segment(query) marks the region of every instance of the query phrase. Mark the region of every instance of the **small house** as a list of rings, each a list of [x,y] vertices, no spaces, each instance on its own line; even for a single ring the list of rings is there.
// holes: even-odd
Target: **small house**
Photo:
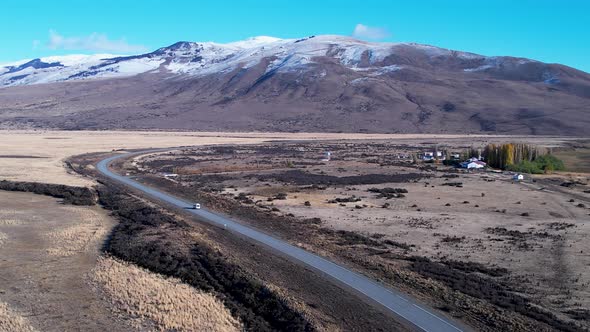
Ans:
[[[487,166],[488,165],[484,162],[478,160],[472,161],[470,160],[468,161],[463,162],[459,165],[463,168],[470,169],[481,169]]]
[[[442,151],[436,151],[432,152],[424,152],[422,156],[422,160],[427,161],[440,160],[444,160],[445,158],[445,157]]]
[[[425,161],[430,161],[434,160],[434,153],[432,152],[425,152],[423,155],[422,159]]]

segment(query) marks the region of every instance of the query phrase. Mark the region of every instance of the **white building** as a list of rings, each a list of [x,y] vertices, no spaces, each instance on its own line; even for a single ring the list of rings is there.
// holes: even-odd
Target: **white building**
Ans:
[[[435,158],[439,160],[444,160],[445,158],[442,152],[440,151],[437,151],[433,152],[424,152],[422,158],[425,161],[431,161],[435,159]]]
[[[469,160],[471,161],[466,161],[460,164],[462,168],[471,169],[480,169],[486,167],[487,165],[486,163],[478,160],[473,161]]]
[[[524,176],[521,174],[516,174],[513,176],[513,180],[516,181],[520,181],[524,180]]]

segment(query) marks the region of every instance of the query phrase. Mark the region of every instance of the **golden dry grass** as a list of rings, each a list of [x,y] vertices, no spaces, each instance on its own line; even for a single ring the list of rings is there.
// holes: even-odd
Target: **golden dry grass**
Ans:
[[[0,179],[23,181],[32,181],[84,186],[94,184],[91,180],[72,174],[68,174],[63,164],[64,160],[70,156],[85,153],[110,151],[114,149],[129,149],[171,147],[189,145],[222,144],[239,144],[258,143],[270,140],[289,139],[302,140],[333,139],[402,139],[421,138],[438,139],[458,137],[465,137],[465,135],[440,135],[362,134],[306,133],[233,133],[203,132],[147,132],[119,131],[34,131],[0,130],[0,147],[1,155],[6,157],[0,157]],[[32,156],[44,158],[13,158],[5,156]],[[469,137],[478,137],[478,135],[473,135]]]
[[[21,220],[15,219],[7,219],[1,218],[0,221],[0,226],[5,225],[19,225],[23,223]]]
[[[63,210],[68,210],[78,215],[80,222],[62,229],[56,230],[46,234],[52,240],[53,246],[47,249],[48,255],[64,257],[73,255],[93,248],[92,244],[96,241],[101,239],[107,234],[108,230],[104,216],[86,207],[64,207]]]
[[[566,150],[559,150],[553,153],[557,158],[562,159],[565,165],[567,171],[577,172],[584,173],[590,173],[590,143],[580,143],[576,149]]]
[[[7,303],[0,302],[0,332],[31,332],[36,330],[28,324],[30,323],[26,319],[8,307]]]
[[[0,226],[7,225],[19,225],[25,223],[22,219],[23,211],[14,210],[8,209],[0,209]]]
[[[108,257],[100,257],[90,276],[91,282],[103,292],[111,303],[115,311],[132,318],[136,326],[152,325],[158,330],[189,331],[240,331],[240,324],[230,313],[220,300],[209,294],[198,291],[174,278],[166,278],[122,261]]]

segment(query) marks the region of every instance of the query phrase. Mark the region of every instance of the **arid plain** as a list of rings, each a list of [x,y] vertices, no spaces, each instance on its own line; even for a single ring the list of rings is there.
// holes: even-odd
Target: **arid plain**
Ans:
[[[86,187],[96,186],[96,179],[76,173],[68,164],[70,157],[90,153],[113,153],[117,150],[196,146],[196,155],[206,155],[205,162],[197,157],[189,168],[210,170],[191,174],[222,177],[218,183],[205,183],[222,188],[215,195],[263,202],[259,206],[277,217],[288,216],[305,220],[318,218],[321,228],[358,234],[372,240],[366,243],[329,244],[331,234],[319,239],[302,230],[292,234],[290,229],[258,222],[253,225],[382,280],[396,287],[392,280],[370,268],[371,264],[382,264],[388,270],[399,268],[398,275],[410,278],[401,255],[426,257],[433,260],[472,262],[492,269],[506,269],[510,274],[510,284],[527,279],[531,284],[520,290],[537,305],[559,312],[558,318],[584,325],[587,321],[571,318],[586,315],[589,277],[587,273],[589,247],[583,240],[590,232],[588,209],[579,206],[590,199],[586,192],[589,175],[582,172],[537,176],[536,182],[513,184],[506,175],[469,173],[446,177],[454,172],[441,166],[434,170],[396,165],[380,165],[374,161],[413,150],[427,150],[436,145],[458,150],[491,142],[524,142],[557,148],[588,144],[583,139],[521,136],[239,133],[89,131],[0,131],[0,180],[28,181]],[[62,204],[59,199],[27,193],[0,191],[0,280],[0,325],[8,331],[54,331],[74,329],[83,326],[98,330],[108,327],[114,331],[134,329],[195,330],[196,326],[225,331],[240,330],[243,323],[212,293],[196,289],[174,278],[168,278],[102,253],[102,245],[118,221],[99,206],[71,206]],[[305,172],[340,177],[352,177],[364,174],[427,174],[424,178],[396,183],[336,185],[318,190],[304,188],[312,183],[287,183],[277,176],[298,161],[293,152],[301,151],[301,162],[310,166]],[[289,293],[289,286],[269,284],[321,330],[342,330],[342,326],[308,303]],[[179,156],[154,155],[134,159],[124,166],[160,186],[175,185],[174,181],[162,180],[160,167]],[[402,283],[399,287],[454,315],[474,315],[471,311],[429,300],[430,293]],[[372,187],[393,187],[408,189],[405,197],[385,200],[368,191]],[[210,231],[203,230],[199,235],[237,263],[244,258],[224,247]],[[450,298],[456,298],[439,279],[422,276],[416,280]],[[272,162],[264,172],[248,169],[257,157]],[[322,152],[335,146],[342,148],[329,163],[321,163]],[[521,328],[531,326],[522,314],[516,314],[510,322]],[[257,154],[257,146],[281,149],[286,153]],[[229,156],[222,150],[243,145],[241,157]],[[353,197],[362,198],[358,201],[334,203],[330,200]],[[261,262],[245,262],[246,270],[260,267]],[[254,173],[266,174],[266,180],[247,178]],[[579,181],[575,187],[562,187],[560,182]],[[384,241],[399,245],[384,250],[380,243]],[[208,145],[222,145],[216,155],[209,150]],[[168,296],[158,297],[154,294],[178,294],[179,302]],[[229,161],[236,167],[232,172],[223,172]],[[476,300],[483,313],[490,304]],[[481,327],[473,317],[466,317],[470,325]],[[447,182],[462,182],[462,187],[446,186]],[[270,199],[281,193],[287,193],[286,199]],[[364,257],[346,255],[355,250]],[[260,279],[271,278],[258,271]],[[541,270],[541,266],[551,266],[551,270]],[[336,247],[343,255],[333,254]],[[85,166],[91,173],[93,165]]]

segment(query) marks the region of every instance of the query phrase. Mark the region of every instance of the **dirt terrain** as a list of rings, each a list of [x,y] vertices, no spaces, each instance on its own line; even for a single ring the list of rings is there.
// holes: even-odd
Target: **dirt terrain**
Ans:
[[[590,213],[589,174],[569,173],[529,177],[522,183],[513,183],[510,174],[458,171],[451,167],[413,162],[409,155],[432,148],[435,144],[426,140],[409,139],[396,141],[267,144],[255,146],[227,146],[187,149],[136,158],[125,165],[126,171],[144,181],[202,202],[207,206],[239,217],[262,229],[280,235],[298,245],[334,258],[416,295],[484,330],[509,329],[517,330],[538,329],[576,330],[588,325],[590,248],[584,240],[590,230]],[[456,151],[485,144],[485,139],[468,141],[448,139],[437,144],[438,148]],[[535,142],[556,150],[571,148],[570,142],[551,140]],[[332,151],[331,161],[322,160],[326,151]]]
[[[312,330],[328,331],[349,330],[367,330],[384,331],[391,330],[402,331],[409,330],[387,311],[364,302],[356,295],[326,280],[320,275],[264,248],[211,225],[195,222],[192,215],[182,210],[159,208],[160,203],[128,196],[104,179],[99,180],[108,186],[100,190],[101,204],[115,212],[121,222],[112,234],[107,251],[120,258],[140,265],[162,274],[183,279],[198,289],[213,289],[232,311],[243,317],[246,330],[268,330],[269,324],[274,327],[283,326],[278,330],[309,330],[305,325],[295,328],[297,320],[293,318],[300,314],[310,323]],[[85,155],[70,159],[71,165],[86,174],[93,174],[83,163],[93,163],[105,157],[98,154],[93,156]],[[257,297],[255,301],[244,301],[240,293],[259,288],[261,284],[267,291],[253,293],[246,298]],[[268,304],[268,290],[278,297],[279,303]],[[288,319],[279,315],[287,307],[296,315]],[[231,285],[236,281],[240,285]],[[270,312],[271,316],[264,316]],[[247,312],[257,313],[252,315]]]
[[[32,194],[0,191],[0,230],[6,234],[6,241],[1,247],[0,277],[2,281],[0,292],[0,300],[24,315],[38,331],[56,331],[86,329],[97,330],[104,328],[116,330],[126,326],[125,322],[114,317],[100,298],[85,281],[85,274],[92,269],[104,236],[113,225],[113,221],[108,217],[105,211],[95,207],[77,207],[60,205],[55,198]]]
[[[176,132],[154,131],[56,131],[34,130],[27,131],[5,130],[0,130],[0,179],[23,181],[31,181],[86,186],[90,186],[96,184],[93,180],[81,177],[77,174],[70,172],[64,163],[65,159],[71,156],[87,153],[102,152],[123,149],[139,149],[211,144],[240,144],[257,143],[275,140],[306,140],[329,139],[370,139],[423,137],[430,139],[435,139],[451,137],[479,137],[462,135],[422,135],[418,134],[400,135],[374,134],[296,133],[282,133],[238,132],[234,133],[212,132]]]
[[[482,136],[222,133],[1,131],[0,178],[86,186],[96,186],[92,163],[108,155],[87,152],[186,145],[209,145],[198,148],[135,158],[122,165],[126,172],[152,184],[207,205],[390,284],[481,330],[577,329],[588,323],[588,302],[587,249],[582,242],[587,226],[587,175],[537,176],[536,181],[517,185],[506,182],[506,175],[457,173],[441,166],[412,164],[410,153],[435,146],[456,150],[489,142],[518,141],[547,145],[567,154],[584,148],[585,143],[573,138]],[[221,230],[196,223],[189,216],[134,196],[138,203],[123,205],[137,217],[156,221],[156,226],[127,234],[120,208],[104,206],[117,212],[114,219],[98,206],[71,206],[94,200],[83,189],[3,183],[3,190],[30,190],[59,198],[0,190],[0,300],[0,325],[11,331],[88,329],[93,330],[174,329],[188,330],[200,323],[218,330],[252,329],[256,324],[300,324],[301,329],[336,330],[406,330],[395,318],[300,266]],[[278,301],[285,321],[273,321],[267,313],[227,289],[264,289],[262,300]],[[134,237],[134,241],[118,241],[118,257],[99,257],[104,240],[117,234]],[[189,276],[207,276],[206,281],[187,278],[174,262],[187,258],[204,264]],[[165,296],[146,304],[146,294],[175,294],[186,297],[181,302]],[[231,274],[251,283],[247,288],[231,286]],[[330,162],[321,161],[326,151],[333,151]],[[537,269],[540,264],[552,266],[544,272]],[[167,222],[170,211],[179,221]],[[163,173],[176,173],[180,176],[165,178]],[[119,234],[110,230],[119,224]],[[505,197],[516,202],[503,204]]]
[[[240,324],[217,298],[208,293],[198,291],[177,280],[167,279],[130,264],[99,256],[105,240],[115,223],[105,210],[97,206],[74,206],[60,204],[56,198],[28,193],[0,191],[0,258],[0,331],[117,331],[174,329],[180,331],[192,331],[197,326],[219,331],[238,331]]]

